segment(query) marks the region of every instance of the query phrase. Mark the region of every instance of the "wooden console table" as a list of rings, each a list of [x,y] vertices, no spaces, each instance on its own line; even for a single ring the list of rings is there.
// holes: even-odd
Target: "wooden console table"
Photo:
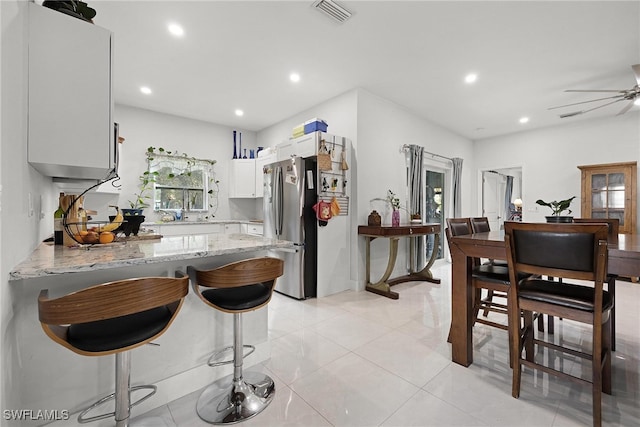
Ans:
[[[430,269],[437,257],[441,227],[438,223],[406,225],[396,227],[390,226],[358,226],[358,234],[366,238],[366,290],[393,299],[399,299],[399,293],[391,291],[390,287],[397,284],[410,281],[427,281],[435,283],[440,283],[440,279],[433,278]],[[429,260],[426,265],[422,270],[388,280],[394,268],[397,256],[398,248],[398,242],[401,237],[414,237],[431,234],[435,235],[434,245],[434,249]],[[370,249],[371,241],[379,237],[388,238],[390,242],[389,245],[389,258],[386,270],[381,279],[375,283],[371,283],[370,278]]]

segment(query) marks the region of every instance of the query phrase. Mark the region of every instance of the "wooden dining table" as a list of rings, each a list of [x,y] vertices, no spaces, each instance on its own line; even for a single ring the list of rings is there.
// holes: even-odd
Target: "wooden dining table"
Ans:
[[[451,277],[452,285],[452,319],[449,339],[452,345],[452,361],[464,366],[468,366],[473,363],[473,346],[472,337],[473,315],[473,293],[471,276],[472,258],[506,259],[506,253],[503,230],[451,237],[449,246],[452,259],[452,273]],[[640,234],[619,234],[617,244],[608,244],[608,273],[624,277],[640,277]]]

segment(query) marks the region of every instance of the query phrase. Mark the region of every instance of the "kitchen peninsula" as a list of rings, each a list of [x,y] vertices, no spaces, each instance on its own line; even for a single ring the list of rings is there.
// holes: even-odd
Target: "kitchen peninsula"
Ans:
[[[114,391],[114,357],[85,357],[77,355],[51,341],[43,332],[38,321],[37,297],[41,289],[48,289],[52,298],[96,284],[127,278],[147,276],[171,276],[191,265],[201,268],[210,268],[241,259],[266,255],[268,249],[290,250],[292,243],[247,234],[235,233],[173,236],[158,239],[129,241],[83,248],[58,247],[44,243],[40,244],[28,259],[16,266],[10,273],[9,283],[13,298],[14,320],[7,330],[12,348],[10,361],[14,388],[24,408],[68,410],[72,418],[50,426],[76,426],[75,413],[100,397]],[[152,345],[141,346],[132,353],[132,385],[153,384],[158,386],[157,394],[135,408],[134,416],[193,392],[229,372],[223,368],[210,368],[206,363],[212,352],[232,343],[232,316],[224,316],[209,309],[191,292],[171,328]],[[270,351],[267,335],[267,308],[245,314],[245,339],[256,346],[256,351],[244,361],[248,367],[269,357]],[[51,378],[51,372],[56,373],[50,382],[42,383],[43,378]]]

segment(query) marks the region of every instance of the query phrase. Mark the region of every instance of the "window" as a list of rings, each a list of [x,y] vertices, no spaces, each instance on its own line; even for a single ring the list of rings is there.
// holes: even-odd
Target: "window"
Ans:
[[[213,214],[217,208],[218,182],[215,178],[213,167],[216,161],[200,159],[174,154],[157,154],[153,152],[147,152],[149,172],[154,178],[153,201],[153,210],[158,211],[176,211],[183,210],[192,212],[209,213]]]

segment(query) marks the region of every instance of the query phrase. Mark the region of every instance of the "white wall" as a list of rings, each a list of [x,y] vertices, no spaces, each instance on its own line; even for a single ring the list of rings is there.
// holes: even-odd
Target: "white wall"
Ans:
[[[106,206],[114,203],[123,208],[129,208],[128,200],[133,200],[133,193],[138,190],[139,175],[147,169],[145,152],[149,146],[162,147],[166,150],[177,151],[198,158],[217,160],[214,170],[219,181],[219,190],[218,208],[214,219],[256,219],[256,199],[228,199],[229,182],[229,165],[233,155],[233,128],[122,105],[115,105],[115,121],[119,123],[120,135],[126,139],[120,148],[120,157],[119,172],[121,188],[119,195],[112,196],[96,195],[88,195],[84,207],[100,211],[97,219],[106,219],[106,215],[113,215],[113,210]],[[256,133],[237,128],[242,134],[242,148],[256,149]],[[152,219],[154,215],[149,207],[143,212]]]
[[[474,154],[477,169],[499,169],[522,165],[523,221],[540,222],[545,221],[544,216],[550,214],[549,209],[535,204],[536,199],[542,199],[546,201],[565,199],[575,195],[576,197],[571,206],[574,216],[581,216],[581,172],[576,166],[619,162],[640,161],[640,112],[635,111],[623,115],[598,119],[569,122],[556,126],[483,140],[474,143]],[[475,197],[474,205],[480,202]],[[474,196],[479,193],[471,192]]]
[[[0,230],[0,278],[0,332],[2,337],[0,343],[1,388],[0,407],[16,409],[22,408],[19,394],[11,392],[21,379],[9,368],[19,357],[19,350],[15,345],[15,338],[10,332],[14,316],[12,305],[15,295],[21,293],[22,289],[9,284],[6,278],[12,268],[27,257],[42,239],[53,232],[53,213],[57,206],[57,200],[53,199],[51,179],[44,177],[27,164],[27,64],[26,1],[0,1],[1,25],[1,99],[0,184],[2,188],[0,199],[0,222],[3,226]],[[46,215],[41,221],[40,212]]]
[[[407,200],[407,188],[405,155],[399,151],[402,144],[416,144],[424,147],[427,151],[451,158],[456,157],[463,158],[462,193],[462,216],[472,215],[471,189],[475,187],[475,169],[473,155],[473,147],[471,141],[425,119],[417,116],[404,107],[366,91],[360,89],[358,100],[358,146],[356,152],[358,160],[358,177],[357,224],[366,224],[368,215],[375,208],[383,217],[383,224],[390,224],[390,212],[380,212],[379,202],[369,202],[375,198],[384,198],[389,189],[396,193],[404,206]],[[388,242],[374,241],[371,248],[372,280],[378,280],[385,270],[388,257]],[[406,273],[406,242],[400,242],[398,256],[392,277]],[[364,239],[358,239],[357,235],[352,237],[357,244],[356,258],[360,273],[361,285],[363,282],[365,247]],[[403,210],[401,221],[407,221],[406,214]]]

